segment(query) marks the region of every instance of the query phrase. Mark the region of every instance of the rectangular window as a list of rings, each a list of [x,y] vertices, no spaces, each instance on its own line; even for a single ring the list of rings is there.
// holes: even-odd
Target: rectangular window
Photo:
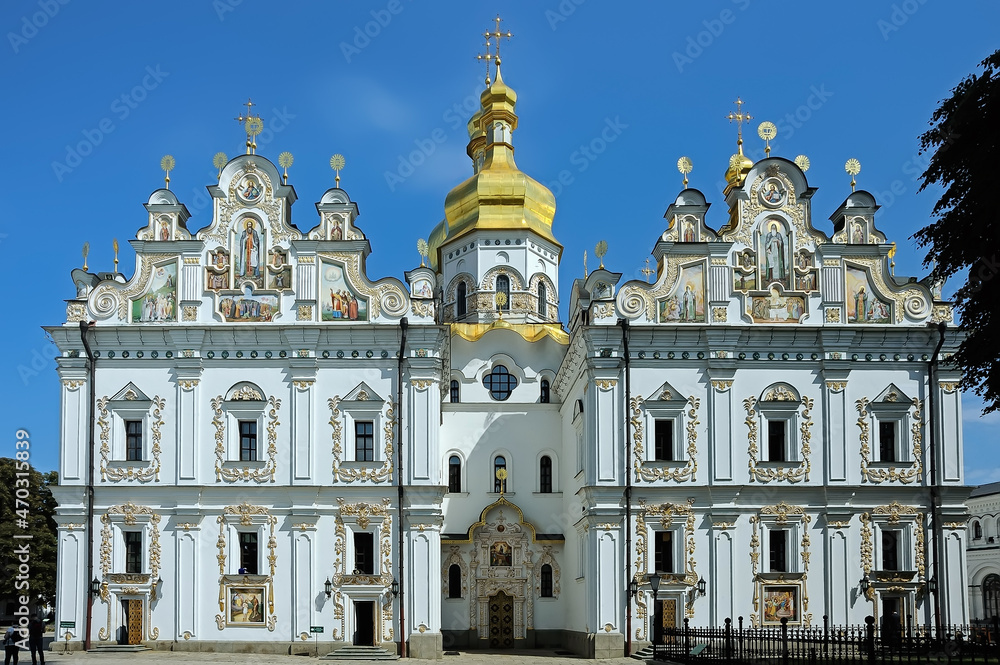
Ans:
[[[898,461],[896,458],[896,421],[880,421],[878,424],[879,446],[879,461],[886,462],[894,462]]]
[[[768,461],[777,462],[782,462],[787,461],[786,446],[786,428],[787,422],[783,420],[767,420],[768,429]]]
[[[374,566],[375,562],[374,551],[374,534],[362,532],[354,534],[354,547],[355,561],[354,568],[355,574],[364,574],[371,575],[375,574]]]
[[[126,440],[126,461],[139,461],[143,460],[142,420],[125,420]]]
[[[768,529],[768,536],[769,558],[770,565],[769,572],[789,572],[788,567],[788,531],[780,529]]]
[[[239,534],[240,554],[240,572],[243,574],[249,574],[254,575],[258,574],[258,534],[251,532],[242,532]]]
[[[358,461],[374,461],[374,430],[372,421],[355,421],[355,442],[356,454],[355,459]]]
[[[125,573],[142,573],[142,533],[138,531],[124,531],[125,553]]]
[[[257,461],[257,421],[239,421],[240,445],[240,461]]]
[[[894,531],[885,530],[881,532],[882,538],[882,570],[889,571],[896,571],[900,569],[899,564],[899,533]]]
[[[655,571],[659,573],[674,573],[674,557],[672,531],[655,531],[654,552],[654,563]]]
[[[654,425],[654,453],[656,461],[674,461],[674,447],[673,443],[674,423],[674,419],[656,419]]]

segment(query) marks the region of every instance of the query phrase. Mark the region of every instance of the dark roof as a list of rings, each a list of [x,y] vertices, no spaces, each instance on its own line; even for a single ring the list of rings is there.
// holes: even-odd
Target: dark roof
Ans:
[[[995,482],[993,483],[985,484],[974,488],[970,494],[970,498],[1000,493],[1000,482]]]

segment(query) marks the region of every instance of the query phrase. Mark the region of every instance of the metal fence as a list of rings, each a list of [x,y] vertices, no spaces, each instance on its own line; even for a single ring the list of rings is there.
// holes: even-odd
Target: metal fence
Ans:
[[[683,627],[662,629],[655,644],[654,660],[694,663],[704,661],[719,661],[734,663],[1000,663],[1000,623],[996,617],[988,624],[969,626],[946,626],[937,631],[933,627],[917,626],[901,629],[889,625],[877,630],[873,617],[867,617],[865,625],[831,627],[824,615],[822,627],[790,627],[784,618],[780,626],[744,628],[742,616],[735,625],[729,618],[721,628],[694,628],[685,618]]]

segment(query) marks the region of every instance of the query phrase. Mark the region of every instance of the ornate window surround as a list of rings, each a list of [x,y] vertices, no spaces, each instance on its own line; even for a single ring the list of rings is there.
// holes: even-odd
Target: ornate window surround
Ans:
[[[630,419],[633,430],[634,472],[636,482],[672,481],[676,482],[695,481],[697,469],[697,439],[698,413],[701,399],[692,395],[687,398],[676,398],[677,392],[667,388],[659,393],[658,399],[648,400],[638,397],[632,398]],[[654,445],[647,445],[646,431],[655,432],[655,421],[660,418],[672,418],[674,422],[674,452],[678,453],[676,461],[657,461],[653,459]],[[685,447],[681,447],[681,432],[685,433]]]
[[[887,584],[909,584],[904,590],[915,590],[917,583],[925,581],[926,565],[925,540],[925,514],[916,506],[901,505],[897,500],[888,504],[875,506],[870,513],[864,513],[860,516],[862,527],[861,560],[864,577],[873,577],[873,583],[866,595],[869,600],[874,600],[876,591],[884,589]],[[884,571],[875,568],[875,548],[881,545],[879,536],[884,528],[903,532],[903,542],[898,546],[906,565],[912,561],[913,566],[910,570]],[[910,550],[909,543],[913,543],[913,560],[906,559]],[[881,562],[881,553],[877,558]]]
[[[327,401],[332,414],[329,423],[332,428],[333,447],[332,452],[333,462],[332,469],[334,482],[342,481],[349,483],[360,480],[378,483],[391,481],[394,470],[394,450],[395,408],[391,400],[383,401],[362,383],[344,399],[335,396]],[[375,439],[375,461],[354,461],[354,420],[372,420]],[[350,439],[344,442],[345,432]],[[344,448],[350,451],[347,455]]]
[[[777,383],[765,388],[759,400],[752,395],[742,401],[747,414],[745,422],[748,428],[748,446],[750,481],[768,482],[778,480],[794,483],[809,479],[811,468],[811,411],[815,402],[813,398],[801,396],[789,384]],[[760,459],[758,444],[758,431],[766,429],[766,423],[774,418],[788,422],[786,447],[790,460],[782,462],[770,462]],[[796,455],[796,441],[799,449]],[[798,434],[797,440],[795,434],[797,428]]]
[[[100,433],[101,477],[104,482],[118,482],[124,480],[135,480],[140,482],[159,481],[161,428],[164,423],[161,414],[165,407],[165,400],[157,395],[150,399],[130,382],[115,395],[101,397],[96,403]],[[138,420],[142,422],[143,448],[143,460],[131,461],[126,460],[126,434],[125,421]]]
[[[240,480],[273,483],[277,465],[277,427],[280,423],[277,416],[282,401],[273,396],[267,397],[259,387],[249,382],[241,382],[234,385],[227,393],[225,399],[221,394],[210,401],[213,412],[212,424],[216,430],[215,465],[216,481],[234,482]],[[239,421],[256,420],[258,433],[267,430],[267,450],[260,449],[262,439],[258,436],[257,461],[240,461]]]
[[[635,518],[636,544],[635,579],[640,586],[645,583],[647,573],[652,572],[651,564],[649,530],[674,530],[680,537],[673,539],[680,544],[682,557],[674,560],[682,562],[684,573],[661,575],[661,588],[688,591],[697,587],[699,578],[696,567],[695,513],[693,507],[694,499],[689,499],[686,504],[665,503],[657,505],[647,504],[644,499],[640,499]],[[636,599],[640,627],[636,632],[636,639],[642,640],[646,639],[645,619],[647,610],[646,598],[641,593]],[[695,594],[685,593],[685,616],[689,618],[694,616]],[[674,527],[674,517],[684,517],[683,526]]]
[[[908,398],[891,385],[882,395],[873,401],[865,396],[855,402],[859,416],[857,422],[860,432],[860,449],[862,481],[876,483],[896,481],[907,484],[919,481],[922,471],[923,404],[919,398]],[[871,432],[877,432],[879,422],[885,419],[893,420],[900,423],[897,433],[899,444],[897,450],[900,454],[900,462],[879,462],[873,458]],[[912,446],[908,452],[902,444],[904,431],[908,425]]]
[[[273,578],[275,574],[277,562],[275,528],[278,518],[271,515],[267,508],[244,501],[242,504],[226,506],[216,520],[220,527],[219,536],[216,544],[218,549],[217,559],[220,573],[219,592],[219,605],[220,613],[214,617],[219,631],[227,627],[226,610],[226,587],[235,584],[268,586],[266,623],[267,631],[274,632],[278,620],[274,612],[274,599]],[[238,568],[239,556],[239,539],[237,535],[241,532],[257,532],[259,543],[264,541],[264,536],[267,531],[267,556],[265,569],[270,571],[268,575],[226,574],[226,559],[235,562]],[[232,524],[233,519],[237,520],[238,524]]]
[[[751,626],[758,627],[763,624],[762,592],[764,583],[799,586],[802,599],[801,612],[801,626],[811,626],[812,614],[808,612],[808,599],[807,580],[811,554],[809,548],[811,543],[808,530],[812,517],[806,513],[803,506],[790,505],[783,501],[777,504],[762,507],[758,513],[750,517],[751,528],[750,555],[754,583],[753,612],[750,616]],[[761,545],[764,535],[769,529],[778,527],[788,529],[791,533],[789,545],[793,550],[788,558],[789,563],[800,569],[794,572],[761,572]]]
[[[147,639],[156,640],[159,636],[158,628],[151,624],[150,602],[156,600],[161,560],[160,534],[159,525],[161,517],[152,507],[127,503],[109,507],[101,517],[102,526],[100,552],[101,587],[99,597],[108,607],[106,625],[100,629],[98,637],[102,641],[111,640],[112,608],[111,595],[142,596],[145,616],[143,624],[147,627]],[[123,531],[141,530],[143,534],[143,546],[146,551],[143,557],[143,569],[150,571],[145,573],[117,573],[112,570],[123,570],[125,563],[124,547],[114,545],[124,542]]]

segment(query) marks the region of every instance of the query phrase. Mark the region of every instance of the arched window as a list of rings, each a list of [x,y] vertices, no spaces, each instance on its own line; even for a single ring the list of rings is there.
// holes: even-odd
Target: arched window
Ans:
[[[510,311],[510,279],[505,275],[499,275],[496,279],[496,293],[503,293],[506,297],[502,305],[498,305],[498,309],[505,311]]]
[[[553,573],[551,565],[545,564],[541,567],[540,584],[540,593],[541,597],[549,598],[553,597]]]
[[[458,380],[451,380],[449,388],[450,392],[450,403],[460,403],[460,386]]]
[[[462,588],[461,569],[458,564],[453,564],[449,567],[448,582],[448,598],[462,598]]]
[[[501,456],[496,456],[494,462],[494,492],[499,493],[507,492],[507,478],[505,474],[507,473],[507,466],[505,457]],[[501,469],[504,471],[503,478],[498,477],[498,473]]]
[[[983,535],[983,532],[981,524],[978,520],[973,523],[973,538],[976,540],[982,539]]]
[[[547,306],[547,290],[545,284],[540,282],[538,285],[538,315],[543,318],[546,318]]]
[[[540,493],[552,493],[552,462],[550,457],[548,455],[541,457],[539,464],[540,482]]]
[[[984,618],[989,619],[1000,616],[1000,575],[995,574],[991,574],[984,579],[983,586],[984,610]]]
[[[467,286],[464,281],[459,283],[457,288],[456,305],[456,318],[460,318],[465,316],[467,312]]]
[[[449,460],[448,479],[449,492],[456,493],[461,492],[461,459],[456,455],[452,455]]]
[[[503,401],[509,398],[513,389],[516,387],[518,382],[516,377],[512,375],[504,365],[496,365],[490,373],[483,378],[483,383],[494,400]]]
[[[546,379],[542,379],[540,383],[540,403],[550,403],[550,382]]]

